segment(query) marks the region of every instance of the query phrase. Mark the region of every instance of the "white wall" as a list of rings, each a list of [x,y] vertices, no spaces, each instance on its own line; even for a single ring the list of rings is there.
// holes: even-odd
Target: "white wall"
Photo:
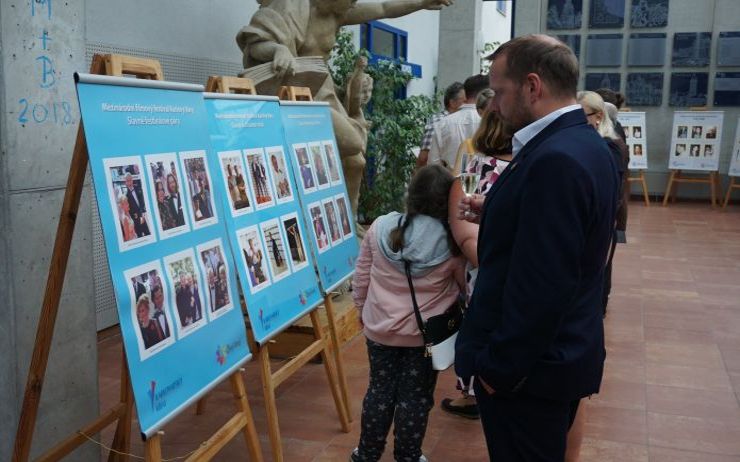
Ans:
[[[506,4],[506,11],[504,15],[496,9],[497,1],[485,1],[482,6],[482,18],[481,29],[482,42],[479,46],[479,50],[486,43],[496,42],[503,43],[509,40],[511,35],[511,17],[513,9],[512,2],[507,0]]]

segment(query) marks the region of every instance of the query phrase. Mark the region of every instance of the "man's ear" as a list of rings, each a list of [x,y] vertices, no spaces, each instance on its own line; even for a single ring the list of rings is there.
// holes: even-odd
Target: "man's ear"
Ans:
[[[535,73],[529,73],[525,78],[525,88],[529,94],[530,100],[533,103],[541,98],[542,98],[544,89],[543,87],[543,83],[539,75]]]

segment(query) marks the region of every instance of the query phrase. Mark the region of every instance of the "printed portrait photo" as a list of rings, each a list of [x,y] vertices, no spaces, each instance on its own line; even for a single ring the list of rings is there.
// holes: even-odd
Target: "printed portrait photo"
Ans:
[[[312,143],[308,145],[311,155],[311,157],[315,171],[317,183],[317,188],[322,189],[328,187],[330,184],[325,160],[319,143]]]
[[[144,177],[144,171],[139,157],[105,159],[104,163],[111,209],[115,224],[120,252],[156,241],[150,211],[147,187]]]
[[[287,258],[286,247],[279,229],[279,224],[277,219],[272,219],[260,224],[263,238],[267,248],[267,253],[274,282],[290,275],[290,270]]]
[[[189,231],[189,226],[185,218],[186,205],[183,201],[183,196],[181,192],[178,170],[176,166],[177,162],[177,157],[175,153],[149,155],[144,158],[149,170],[149,184],[154,192],[154,199],[156,203],[155,211],[160,237],[164,239]]]
[[[631,127],[622,125],[624,126],[622,127],[625,135],[625,138],[629,139],[631,136]]]
[[[309,205],[309,210],[317,248],[319,253],[322,253],[326,251],[330,248],[329,239],[326,222],[322,210],[321,203],[317,202]]]
[[[689,156],[692,157],[699,157],[700,155],[700,148],[701,146],[697,144],[692,144],[690,147],[690,152]]]
[[[640,144],[637,144],[633,145],[633,155],[638,156],[642,156],[643,154],[642,145]]]
[[[308,265],[306,250],[296,212],[280,217],[287,241],[290,261],[294,272],[298,271]]]
[[[250,172],[252,191],[255,198],[256,208],[260,209],[274,205],[272,189],[271,189],[263,150],[261,148],[245,150],[245,154],[248,168]]]
[[[237,231],[237,235],[240,248],[244,260],[248,275],[248,282],[251,294],[253,294],[271,284],[266,262],[267,254],[263,246],[259,236],[257,226],[251,226],[244,229]]]
[[[681,156],[685,154],[686,152],[686,144],[677,144],[675,148],[674,155],[677,156]]]
[[[218,153],[219,160],[225,188],[227,192],[232,216],[237,216],[253,211],[249,197],[247,185],[247,178],[244,173],[245,171],[244,162],[240,151],[227,151]]]
[[[191,248],[164,258],[166,271],[171,291],[174,295],[175,303],[175,318],[178,328],[179,338],[187,336],[207,323],[206,314],[204,310],[205,304],[203,292],[203,286],[200,274],[196,266],[196,256]]]
[[[632,128],[632,134],[633,138],[637,139],[641,139],[642,137],[641,127],[639,126],[635,126],[633,127]]]
[[[275,146],[266,148],[268,163],[273,180],[277,203],[283,203],[288,202],[293,200],[293,195],[289,177],[290,173],[288,171],[282,146]]]
[[[691,138],[693,139],[697,139],[702,138],[703,128],[702,126],[692,126],[692,133]]]
[[[215,319],[234,308],[238,303],[232,295],[229,264],[225,257],[225,253],[224,248],[220,239],[215,240],[202,244],[197,247],[197,251],[199,262],[202,266],[203,273],[206,279],[206,285],[204,289],[207,294],[208,311],[211,319]]]
[[[322,203],[326,215],[326,219],[328,224],[329,232],[332,244],[334,244],[342,240],[342,235],[334,203],[330,198]]]
[[[310,193],[316,190],[316,186],[313,171],[309,157],[307,145],[303,144],[294,145],[293,148],[297,164],[299,167],[301,183],[304,193]]]
[[[175,342],[171,314],[171,303],[162,281],[162,271],[159,261],[154,261],[123,272],[128,284],[131,303],[131,319],[136,335],[140,356],[142,361],[150,357]]]
[[[336,150],[332,141],[325,141],[321,143],[326,156],[326,164],[328,168],[330,180],[333,186],[341,182],[341,178],[339,170],[341,168],[341,164],[337,156]]]
[[[704,146],[703,155],[705,157],[712,157],[714,154],[713,146],[711,145],[706,145]]]
[[[712,127],[708,127],[705,134],[707,139],[716,139],[717,137],[717,127],[715,126],[710,126]]]
[[[677,138],[681,139],[685,139],[688,138],[688,126],[681,125],[677,127]]]
[[[205,151],[180,152],[179,154],[186,179],[185,183],[187,192],[190,202],[190,211],[194,228],[201,228],[218,222],[211,183],[211,178],[207,163]]]
[[[347,199],[344,195],[339,195],[335,197],[336,201],[336,206],[342,232],[344,239],[350,238],[353,234],[351,225]]]

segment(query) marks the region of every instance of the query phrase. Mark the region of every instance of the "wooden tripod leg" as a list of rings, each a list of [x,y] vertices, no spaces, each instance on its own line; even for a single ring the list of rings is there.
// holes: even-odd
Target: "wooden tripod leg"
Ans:
[[[731,195],[732,192],[735,186],[735,178],[733,177],[732,176],[726,192],[722,207],[723,209],[726,208],[729,202]]]
[[[268,433],[274,462],[283,462],[283,456],[276,403],[275,394],[275,386],[270,365],[269,350],[267,345],[262,345],[258,353],[261,369],[263,390],[268,428]]]
[[[250,457],[249,460],[252,462],[262,462],[263,460],[258,436],[256,432],[252,411],[249,405],[242,375],[240,370],[233,374],[230,379],[233,393],[238,411],[242,413],[246,419],[246,424],[244,427],[243,432]]]
[[[640,171],[640,181],[642,188],[643,196],[645,203],[646,207],[650,207],[650,201],[648,192],[646,179],[644,171]]]
[[[668,182],[664,196],[663,204],[662,204],[664,207],[667,206],[670,197],[673,191],[674,182],[676,174],[676,170],[672,170],[670,174]]]
[[[144,458],[145,462],[162,462],[161,443],[161,433],[157,433],[145,441],[145,454]]]
[[[123,412],[119,419],[111,447],[114,451],[109,452],[108,462],[127,462],[129,459],[128,455],[130,448],[132,419],[133,417],[133,396],[125,352],[125,350],[122,355],[122,362],[120,400],[124,407]]]
[[[331,359],[327,353],[327,347],[321,350],[322,361],[325,367],[335,405],[340,419],[341,428],[344,433],[350,433],[349,421],[339,387],[339,383],[335,367],[335,363]],[[314,331],[314,336],[316,340],[322,340],[323,336],[319,316],[317,310],[313,310],[310,314],[311,321]]]
[[[201,398],[197,401],[196,410],[196,415],[203,415],[205,412],[208,395],[206,394]]]
[[[714,209],[717,205],[717,194],[718,178],[716,172],[712,171],[709,175],[710,190],[711,198],[711,205]]]
[[[334,353],[334,358],[336,365],[336,369],[338,376],[341,395],[348,421],[352,423],[352,414],[349,402],[348,394],[348,390],[341,352],[340,343],[337,334],[333,303],[330,293],[324,297],[324,302],[332,346]]]

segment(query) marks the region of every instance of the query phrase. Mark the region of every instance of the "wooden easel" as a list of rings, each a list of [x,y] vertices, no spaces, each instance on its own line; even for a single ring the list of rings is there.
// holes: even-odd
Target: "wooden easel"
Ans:
[[[726,208],[728,204],[733,190],[736,189],[740,189],[740,183],[736,182],[736,177],[732,176],[730,178],[730,182],[728,186],[727,191],[723,202],[722,209]]]
[[[280,100],[299,101],[313,101],[313,98],[310,89],[307,87],[285,86],[281,86],[279,91],[278,96]]]
[[[28,462],[35,424],[65,275],[75,223],[89,158],[82,120],[80,121],[61,212],[38,326],[32,358],[26,385],[19,423],[14,444],[13,462]],[[88,438],[117,421],[117,426],[108,460],[126,462],[129,458],[133,403],[129,373],[124,352],[122,367],[120,399],[118,404],[101,415],[94,421],[49,450],[40,457],[39,461],[58,461],[85,442]],[[262,457],[251,411],[247,399],[241,372],[237,370],[230,379],[238,411],[228,422],[185,460],[192,462],[209,460],[234,437],[241,431],[245,437],[251,460],[262,462]],[[159,61],[119,55],[96,55],[92,59],[91,74],[123,76],[130,75],[143,79],[164,80]],[[146,441],[145,458],[146,462],[161,462],[161,431]]]
[[[209,76],[206,86],[206,91],[217,93],[229,93],[253,95],[257,94],[255,86],[252,80],[248,78],[244,78],[225,76]]]
[[[718,172],[714,171],[709,172],[707,177],[694,176],[688,177],[682,175],[682,170],[672,170],[667,184],[662,205],[667,207],[669,198],[675,201],[675,190],[678,183],[710,184],[711,204],[713,208],[718,205],[717,191],[720,187],[719,176]],[[688,109],[691,111],[707,111],[707,107],[692,107]]]
[[[650,207],[650,201],[648,193],[647,185],[646,181],[645,172],[644,170],[640,170],[638,175],[634,177],[632,176],[628,177],[628,184],[635,182],[641,184],[643,197],[646,207]]]

